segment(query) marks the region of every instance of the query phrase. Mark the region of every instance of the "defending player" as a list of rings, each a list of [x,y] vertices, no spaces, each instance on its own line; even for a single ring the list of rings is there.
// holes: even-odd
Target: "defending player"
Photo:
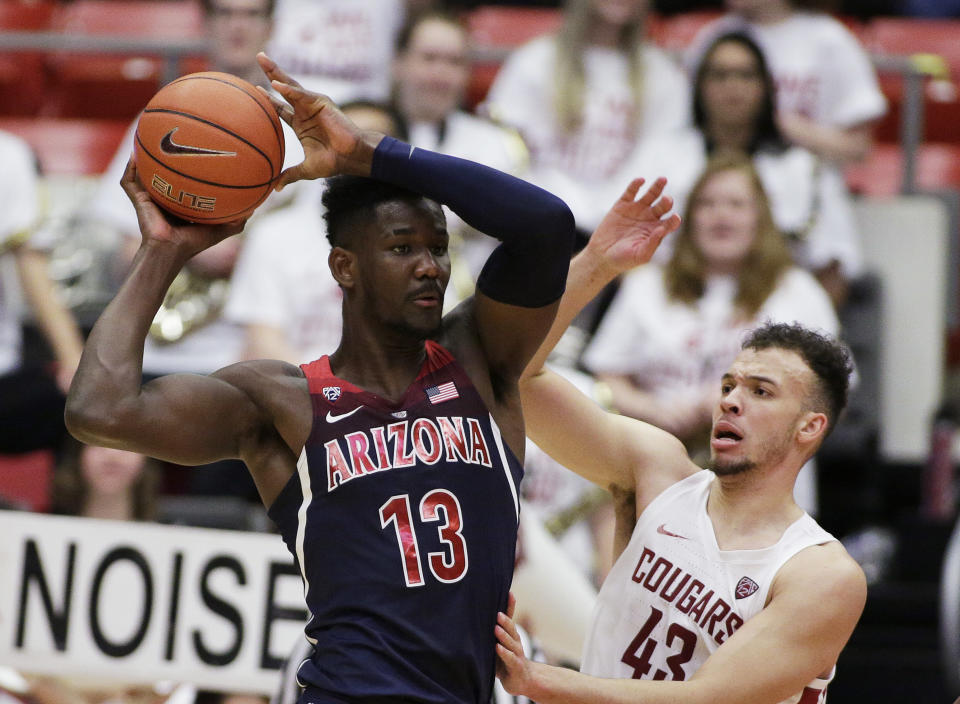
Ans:
[[[615,275],[649,259],[658,244],[661,210],[634,199],[638,187],[635,181],[607,217],[571,266],[567,289],[551,333],[530,366],[521,387],[530,437],[560,462],[612,492],[617,511],[614,552],[619,557],[603,585],[585,647],[581,673],[530,662],[523,656],[511,618],[501,613],[497,630],[500,673],[505,688],[543,704],[555,702],[732,703],[822,702],[838,656],[862,612],[867,589],[863,573],[841,545],[793,502],[794,479],[835,423],[846,402],[850,360],[845,350],[834,342],[797,325],[769,324],[753,331],[720,383],[720,400],[714,412],[710,472],[693,465],[677,438],[641,421],[606,413],[556,374],[543,369],[543,360],[574,314]]]
[[[327,98],[303,90],[263,54],[261,66],[290,105],[274,100],[281,117],[292,125],[305,148],[305,162],[283,173],[280,183],[345,174],[330,183],[326,198],[331,270],[344,292],[342,341],[335,353],[300,367],[277,361],[253,361],[230,366],[209,375],[168,375],[141,386],[141,355],[148,326],[174,276],[191,256],[243,228],[241,223],[210,227],[170,222],[153,204],[129,165],[122,184],[136,207],[143,241],[127,278],[91,332],[67,406],[70,432],[88,442],[129,449],[181,464],[205,463],[222,458],[242,458],[302,572],[310,618],[306,631],[315,653],[298,671],[306,702],[488,702],[494,678],[495,613],[506,607],[514,560],[524,431],[517,379],[551,325],[565,281],[573,240],[573,218],[562,201],[536,187],[480,165],[419,150],[379,134],[359,131]],[[444,219],[439,203],[445,203],[477,229],[503,240],[480,276],[477,294],[444,318],[440,313],[450,268]]]

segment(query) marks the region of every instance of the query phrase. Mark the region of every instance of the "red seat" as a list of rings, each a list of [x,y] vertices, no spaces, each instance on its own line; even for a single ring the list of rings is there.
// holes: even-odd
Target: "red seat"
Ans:
[[[847,183],[853,193],[876,197],[888,197],[900,193],[902,185],[903,156],[901,148],[896,144],[881,143],[875,145],[866,161],[846,168]],[[929,190],[960,189],[960,145],[951,143],[924,143],[919,147],[915,168],[917,188]]]
[[[26,115],[35,114],[41,105],[46,89],[46,75],[44,70],[43,51],[10,51],[0,53],[0,115]],[[51,0],[0,0],[0,32],[45,31],[49,30],[56,3]]]
[[[681,13],[669,16],[649,15],[647,22],[647,34],[652,41],[662,48],[675,51],[686,51],[702,28],[722,16],[722,12],[711,10],[704,10]]]
[[[0,0],[0,29],[7,31],[40,31],[48,28],[56,5],[52,0]]]
[[[82,175],[102,173],[107,167],[129,126],[128,121],[86,119],[28,118],[0,118],[0,129],[20,136],[32,146],[39,159],[43,173],[47,175]]]
[[[0,455],[0,497],[27,510],[42,512],[49,508],[50,488],[54,467],[54,456],[51,450],[38,450],[31,452],[14,455]]]
[[[868,49],[873,52],[900,55],[909,55],[923,53],[940,55],[946,62],[954,78],[960,78],[960,20],[947,20],[889,17],[876,17],[868,22],[864,35],[864,41]]]
[[[484,99],[504,59],[514,49],[537,36],[557,31],[562,23],[562,12],[555,8],[497,6],[481,6],[467,13],[466,20],[474,57],[470,79],[465,100],[468,108],[472,109]]]
[[[157,50],[143,49],[118,54],[62,51],[50,55],[48,62],[51,78],[51,91],[42,111],[46,116],[120,119],[133,119],[163,83],[164,69],[162,53]],[[199,3],[194,0],[75,0],[61,6],[53,20],[54,30],[68,34],[121,37],[135,41],[139,39],[160,40],[200,39],[203,35],[203,18]]]
[[[863,38],[865,45],[873,54],[912,57],[925,54],[940,58],[925,64],[935,70],[937,62],[942,64],[943,71],[935,82],[927,80],[924,97],[924,136],[931,141],[960,141],[960,132],[956,128],[960,114],[960,84],[960,20],[932,20],[912,18],[878,17],[868,22]],[[880,85],[890,104],[890,111],[875,127],[875,137],[881,141],[894,141],[898,138],[902,112],[904,87],[901,73],[887,70],[880,73]]]
[[[560,10],[553,8],[497,6],[480,6],[468,13],[466,20],[471,39],[474,47],[491,47],[510,50],[537,36],[558,30],[562,22],[562,14]]]

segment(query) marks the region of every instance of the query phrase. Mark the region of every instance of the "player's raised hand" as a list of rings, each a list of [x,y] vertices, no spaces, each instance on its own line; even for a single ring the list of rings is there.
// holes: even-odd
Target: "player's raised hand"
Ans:
[[[649,261],[664,237],[678,228],[681,222],[678,214],[667,215],[673,207],[673,198],[662,194],[667,182],[665,178],[659,178],[637,199],[637,195],[645,179],[639,178],[633,180],[608,212],[592,235],[586,248],[589,253],[618,274]]]
[[[149,240],[164,242],[178,247],[185,261],[194,255],[243,230],[246,219],[222,224],[212,225],[190,223],[163,212],[139,182],[134,160],[130,158],[121,180],[121,186],[135,207],[142,236],[145,242]]]
[[[339,174],[369,175],[373,150],[383,135],[363,132],[341,112],[338,106],[328,97],[305,89],[262,51],[257,56],[258,62],[274,88],[287,102],[281,101],[267,91],[263,91],[277,110],[279,116],[293,128],[304,149],[304,161],[283,171],[278,179],[276,189],[281,190],[285,185],[299,180],[323,178]]]

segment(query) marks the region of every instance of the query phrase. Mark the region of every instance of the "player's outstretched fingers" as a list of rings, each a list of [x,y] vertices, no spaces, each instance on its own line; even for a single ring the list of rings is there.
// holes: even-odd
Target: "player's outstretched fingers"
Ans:
[[[266,53],[261,51],[257,54],[256,58],[263,72],[272,82],[275,81],[288,85],[302,88],[300,84],[282,69]]]
[[[661,240],[669,234],[677,230],[683,222],[679,214],[674,213],[665,221],[663,221],[663,234],[658,238]]]
[[[257,90],[269,100],[281,119],[289,125],[292,126],[294,112],[288,103],[279,99],[273,94],[268,91],[261,86],[256,86]]]
[[[650,206],[661,194],[667,182],[666,178],[662,177],[658,177],[637,202],[644,206]]]
[[[638,192],[641,187],[645,182],[645,178],[639,177],[632,180],[628,185],[623,193],[620,197],[620,201],[632,203],[635,199]]]
[[[663,196],[653,204],[652,211],[655,216],[659,218],[668,213],[673,207],[674,203],[672,197],[668,195]]]

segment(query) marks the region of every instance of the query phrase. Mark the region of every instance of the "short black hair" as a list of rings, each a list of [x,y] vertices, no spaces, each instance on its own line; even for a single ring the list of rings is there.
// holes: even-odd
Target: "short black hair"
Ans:
[[[341,175],[326,179],[326,187],[322,196],[322,203],[325,209],[324,216],[327,231],[326,236],[332,247],[342,247],[350,250],[353,238],[352,234],[360,217],[368,218],[372,216],[374,208],[381,203],[395,200],[416,201],[422,199],[421,195],[408,189],[371,178],[349,175]]]
[[[826,413],[830,431],[845,408],[848,400],[850,378],[854,368],[851,354],[846,345],[829,336],[795,323],[767,323],[749,332],[742,344],[742,349],[762,350],[767,349],[782,349],[791,351],[799,355],[814,374],[818,383],[811,397],[811,402],[815,409]]]

